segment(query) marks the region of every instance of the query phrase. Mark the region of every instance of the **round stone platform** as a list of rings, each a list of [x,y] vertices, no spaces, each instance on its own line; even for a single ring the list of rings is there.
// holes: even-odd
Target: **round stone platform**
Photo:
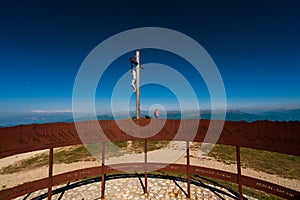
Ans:
[[[120,178],[108,180],[105,183],[105,199],[110,200],[135,200],[144,199],[166,200],[189,199],[186,197],[187,183],[182,181],[158,178],[148,178],[148,193],[144,194],[143,186],[144,188],[143,178],[135,177],[129,178]],[[53,187],[54,194],[51,199],[74,200],[88,200],[101,199],[101,183],[99,178],[97,179],[92,179],[83,181],[75,182],[71,184]],[[225,199],[238,199],[238,194],[223,188],[201,183],[202,186],[191,184],[191,199],[197,200],[204,199],[210,200]],[[16,198],[17,200],[26,199],[47,199],[47,188],[21,197]],[[254,200],[254,198],[248,197],[246,198],[250,200]]]

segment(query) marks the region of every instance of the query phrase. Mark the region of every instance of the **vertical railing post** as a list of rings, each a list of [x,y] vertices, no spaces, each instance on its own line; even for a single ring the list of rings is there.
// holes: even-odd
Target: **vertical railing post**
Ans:
[[[238,184],[239,194],[239,199],[242,200],[243,198],[242,182],[241,179],[241,169],[240,154],[240,147],[238,146],[236,146],[236,152],[237,168],[237,174],[238,172],[237,177]]]
[[[187,198],[190,198],[190,158],[189,145],[189,141],[186,141],[186,151],[187,161],[186,159],[187,164],[186,162],[187,168]]]
[[[48,186],[48,200],[51,200],[52,195],[52,191],[53,177],[53,148],[50,148],[49,157],[49,173],[48,177],[49,181]]]
[[[144,174],[145,190],[144,192],[146,195],[148,187],[147,176],[148,167],[147,164],[147,140],[145,140],[144,143],[144,163],[145,161],[144,167],[145,165]]]
[[[102,165],[101,170],[102,168],[101,173],[102,177],[101,184],[101,199],[104,199],[105,197],[105,142],[102,142]]]

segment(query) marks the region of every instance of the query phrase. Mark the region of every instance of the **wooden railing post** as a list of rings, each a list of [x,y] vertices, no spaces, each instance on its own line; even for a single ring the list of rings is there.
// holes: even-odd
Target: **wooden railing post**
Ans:
[[[189,145],[189,141],[186,141],[186,148],[187,164],[186,163],[187,167],[187,198],[190,198],[190,158]]]
[[[239,199],[242,200],[243,198],[242,182],[241,179],[241,170],[240,155],[240,147],[238,146],[236,146],[236,152],[237,168],[237,174],[238,172],[237,177],[238,184],[239,194]]]
[[[101,199],[104,199],[105,197],[105,142],[102,142],[102,165],[101,170],[102,168],[101,173],[102,177],[101,184]]]
[[[49,172],[48,179],[49,177],[48,190],[48,200],[51,200],[52,195],[52,191],[53,177],[53,148],[50,148],[49,155]]]
[[[147,176],[147,169],[148,171],[147,162],[147,140],[145,140],[144,143],[144,160],[145,164],[144,167],[145,165],[144,174],[145,190],[144,192],[146,195],[148,187]]]

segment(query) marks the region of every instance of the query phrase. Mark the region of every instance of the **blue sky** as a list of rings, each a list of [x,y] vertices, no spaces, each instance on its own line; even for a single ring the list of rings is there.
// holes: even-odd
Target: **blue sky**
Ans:
[[[132,28],[153,26],[173,29],[188,35],[204,47],[216,64],[223,78],[229,107],[236,108],[300,108],[300,83],[299,79],[300,69],[300,16],[299,12],[300,4],[296,1],[183,1],[176,1],[171,4],[157,1],[141,2],[128,2],[74,1],[14,1],[0,2],[0,64],[1,68],[0,79],[0,112],[11,112],[39,110],[72,110],[72,93],[74,81],[81,64],[90,51],[107,38],[118,33]],[[205,85],[200,75],[195,72],[188,62],[168,52],[146,49],[141,51],[143,63],[162,63],[172,67],[182,73],[194,88],[201,107],[209,106],[209,96]],[[130,52],[118,59],[108,68],[103,79],[107,87],[99,88],[96,95],[96,109],[110,111],[110,98],[114,84],[129,69],[128,56],[132,56],[134,52]],[[142,107],[146,107],[156,103],[161,103],[170,108],[178,106],[178,102],[172,92],[166,88],[155,85],[148,85],[141,88]],[[133,106],[134,96],[129,106]]]

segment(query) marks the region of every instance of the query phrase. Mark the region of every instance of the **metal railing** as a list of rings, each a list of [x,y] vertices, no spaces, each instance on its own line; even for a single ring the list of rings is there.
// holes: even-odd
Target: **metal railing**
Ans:
[[[105,164],[105,158],[106,154],[105,145],[106,141],[102,139],[102,162],[101,166],[92,167],[59,174],[53,176],[53,148],[82,144],[81,140],[77,133],[74,123],[64,123],[24,125],[0,129],[1,140],[0,145],[0,156],[1,158],[27,152],[45,149],[49,149],[49,160],[48,177],[27,183],[11,188],[5,189],[0,191],[0,199],[6,200],[27,194],[41,189],[48,188],[48,199],[51,199],[53,186],[87,177],[97,176],[101,176],[101,198],[104,198],[105,192],[105,178],[106,174],[125,171],[140,172],[144,173],[144,190],[147,194],[148,188],[147,179],[149,170],[156,168],[163,172],[178,172],[186,174],[187,186],[186,196],[190,198],[190,185],[191,175],[196,175],[209,177],[234,183],[238,185],[239,199],[243,199],[243,186],[254,188],[287,199],[299,197],[300,192],[283,186],[266,181],[246,176],[241,173],[240,147],[244,147],[282,153],[300,156],[300,122],[281,122],[259,121],[251,123],[243,122],[226,122],[221,135],[217,143],[219,144],[235,146],[236,154],[236,163],[237,173],[230,172],[198,166],[190,164],[190,142],[202,142],[207,132],[207,128],[212,121],[200,120],[200,124],[195,137],[191,139],[184,135],[177,136],[177,140],[186,142],[186,164],[170,164],[154,162],[148,162],[148,141],[172,141],[180,124],[180,120],[167,120],[164,125],[163,130],[151,137],[144,139],[144,162],[140,163],[127,163],[108,165]],[[128,141],[143,140],[126,134],[115,124],[115,121],[99,121],[103,131],[102,133],[111,141]],[[93,133],[92,122],[81,122],[89,127],[88,133]],[[139,125],[143,126],[149,124],[149,120],[138,120]],[[96,139],[89,135],[90,144]],[[130,123],[126,120],[121,123]]]

